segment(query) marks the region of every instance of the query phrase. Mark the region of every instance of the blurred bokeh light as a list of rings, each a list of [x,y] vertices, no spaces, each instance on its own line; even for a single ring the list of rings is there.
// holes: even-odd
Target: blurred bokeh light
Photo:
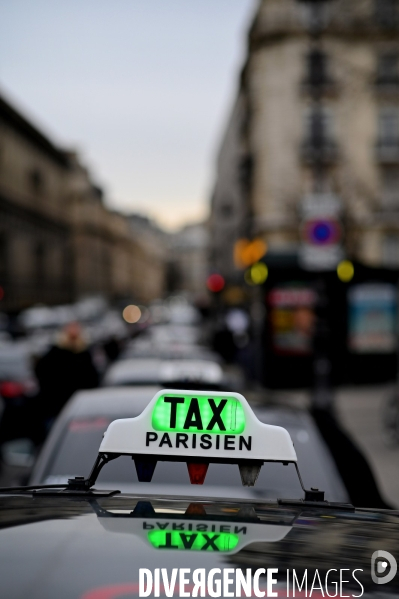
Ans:
[[[246,271],[245,276],[245,281],[250,285],[258,285],[263,284],[266,280],[268,276],[268,268],[265,263],[260,263],[260,262],[253,265]]]
[[[337,274],[339,279],[343,282],[347,282],[351,281],[354,275],[354,267],[352,263],[348,260],[344,260],[339,263],[337,267]]]
[[[135,305],[129,305],[124,308],[124,309],[122,314],[124,319],[127,323],[132,324],[136,323],[140,320],[141,316],[141,311],[139,307]]]
[[[219,274],[215,273],[211,275],[210,275],[207,280],[207,286],[209,290],[210,291],[214,293],[220,292],[225,286],[225,282],[224,278]]]

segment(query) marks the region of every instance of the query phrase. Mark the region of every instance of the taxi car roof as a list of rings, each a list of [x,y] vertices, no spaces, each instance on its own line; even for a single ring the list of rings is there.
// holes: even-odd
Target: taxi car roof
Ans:
[[[142,385],[138,386],[112,386],[94,389],[78,391],[74,395],[64,408],[65,413],[69,413],[75,417],[87,417],[100,414],[104,416],[114,416],[119,413],[130,413],[134,406],[134,412],[141,413],[155,394],[162,388],[160,386],[152,385]]]
[[[367,598],[380,598],[379,587],[372,586],[370,574],[370,557],[373,552],[388,544],[393,550],[399,546],[399,512],[378,512],[369,510],[343,511],[338,509],[328,510],[316,507],[282,506],[272,502],[213,501],[202,498],[201,505],[210,520],[239,525],[241,530],[248,522],[260,529],[265,524],[287,526],[287,535],[276,542],[254,542],[233,555],[210,551],[163,551],[153,547],[144,535],[141,539],[127,531],[111,531],[107,525],[114,517],[130,523],[138,503],[143,497],[125,495],[93,500],[63,497],[48,497],[37,495],[0,495],[0,573],[2,596],[11,598],[25,596],[28,588],[30,599],[68,598],[91,599],[106,597],[138,596],[139,568],[204,568],[208,571],[212,568],[249,568],[276,567],[285,572],[286,567],[300,571],[317,568],[322,577],[331,568],[360,568]],[[186,514],[192,500],[183,498],[173,500],[149,498],[146,505],[155,511],[146,522],[156,523],[160,518],[170,522],[174,519],[196,521],[201,520],[201,516]],[[397,596],[399,585],[397,577],[384,588],[386,598]]]
[[[107,386],[112,385],[134,384],[136,382],[147,384],[152,384],[161,383],[167,386],[169,382],[174,381],[175,382],[179,381],[184,382],[186,387],[190,386],[190,381],[202,381],[217,384],[221,384],[224,376],[221,366],[216,362],[209,360],[203,360],[187,358],[176,360],[152,358],[135,358],[118,361],[111,365],[105,375],[103,383]]]
[[[121,361],[117,361],[110,366],[105,374],[103,384],[106,385],[128,384],[136,381],[142,384],[156,384],[159,380],[159,371],[161,364],[161,360],[156,358],[136,358],[134,359],[128,359]]]
[[[186,358],[204,360],[210,360],[218,363],[222,363],[222,359],[220,355],[216,353],[204,346],[188,344],[177,340],[174,340],[165,344],[156,343],[152,340],[148,338],[139,338],[127,344],[117,361],[121,361],[133,358],[145,358],[149,359],[153,358],[164,359],[182,359]]]

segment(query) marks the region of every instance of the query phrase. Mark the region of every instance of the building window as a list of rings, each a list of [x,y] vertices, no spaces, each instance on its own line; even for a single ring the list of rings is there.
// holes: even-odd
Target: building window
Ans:
[[[220,206],[220,216],[227,219],[231,217],[233,214],[233,206],[229,203],[225,203]]]
[[[375,9],[375,14],[376,20],[379,26],[388,29],[393,29],[398,25],[399,21],[399,0],[376,0]]]
[[[0,282],[2,282],[6,279],[8,272],[8,247],[7,238],[5,233],[0,233]]]
[[[399,168],[392,167],[390,168],[385,168],[382,173],[382,204],[384,208],[395,209],[399,209]]]
[[[307,108],[304,115],[304,137],[301,146],[301,158],[307,163],[319,163],[330,164],[336,161],[338,154],[338,148],[335,139],[333,128],[333,116],[331,108],[317,104]]]
[[[45,278],[45,248],[43,243],[39,241],[35,245],[34,251],[35,265],[35,280],[37,285],[43,285]]]
[[[399,267],[399,234],[393,234],[395,233],[386,235],[383,241],[383,264],[388,267],[395,268]]]
[[[44,185],[44,180],[41,171],[35,168],[31,170],[28,174],[28,183],[30,192],[36,195],[40,195],[43,193]]]
[[[301,16],[304,26],[309,30],[319,30],[324,28],[327,26],[330,19],[330,3],[325,1],[303,0],[300,3]]]
[[[398,56],[398,52],[384,52],[378,57],[377,72],[377,84],[399,84]]]
[[[399,108],[394,106],[390,107],[384,107],[380,109],[378,126],[379,144],[382,146],[396,146],[399,142]]]
[[[327,56],[322,50],[315,49],[310,52],[307,57],[307,73],[305,83],[312,86],[320,86],[326,84],[329,80],[327,69]]]
[[[332,112],[328,107],[322,106],[316,106],[306,110],[305,115],[305,142],[316,147],[323,146],[331,142],[333,137],[333,119]]]
[[[243,193],[248,193],[251,186],[253,169],[254,167],[254,161],[252,156],[249,154],[242,158],[239,162],[238,167],[238,178],[241,189]]]

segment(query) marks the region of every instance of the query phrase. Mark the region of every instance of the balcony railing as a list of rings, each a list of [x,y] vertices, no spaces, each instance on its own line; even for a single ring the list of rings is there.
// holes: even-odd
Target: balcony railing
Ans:
[[[399,76],[394,76],[388,77],[378,76],[375,82],[376,90],[380,93],[394,95],[399,94]]]
[[[320,78],[313,78],[307,77],[302,81],[301,85],[301,89],[302,93],[306,94],[311,96],[316,94],[319,96],[328,96],[335,95],[338,90],[336,82],[332,79],[328,77]]]
[[[375,8],[375,21],[377,25],[381,28],[385,30],[397,30],[399,26],[399,6],[397,0],[377,0]]]
[[[338,146],[334,140],[323,138],[310,138],[303,141],[300,148],[302,160],[307,163],[311,163],[330,164],[334,162],[338,159]]]
[[[396,139],[379,140],[376,145],[376,157],[379,162],[385,164],[394,164],[399,163],[399,137]]]
[[[396,195],[391,195],[383,194],[381,200],[381,214],[385,215],[388,214],[399,214],[399,193]]]

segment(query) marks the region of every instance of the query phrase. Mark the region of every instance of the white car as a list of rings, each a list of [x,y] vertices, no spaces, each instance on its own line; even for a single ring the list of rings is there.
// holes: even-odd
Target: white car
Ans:
[[[142,359],[135,359],[116,361],[108,368],[103,381],[103,385],[108,386],[131,385],[152,385],[160,383],[160,376],[161,360],[148,358]]]
[[[142,385],[159,384],[163,386],[178,388],[190,386],[216,390],[227,386],[222,368],[218,363],[202,360],[162,360],[154,359],[131,359],[119,360],[110,366],[104,378],[103,385],[107,386],[132,385]]]

